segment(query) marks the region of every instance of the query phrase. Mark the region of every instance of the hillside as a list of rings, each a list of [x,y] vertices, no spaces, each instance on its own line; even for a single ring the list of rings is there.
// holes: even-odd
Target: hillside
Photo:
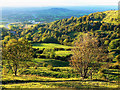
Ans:
[[[47,43],[56,43],[66,45],[73,45],[74,41],[76,40],[79,35],[90,32],[91,33],[95,35],[100,39],[103,39],[100,41],[102,41],[101,43],[107,42],[107,40],[110,41],[106,44],[109,45],[110,42],[115,39],[119,39],[120,38],[119,29],[119,24],[116,23],[118,22],[117,15],[117,11],[113,11],[115,10],[111,11],[107,11],[103,12],[92,13],[87,16],[87,15],[78,18],[76,17],[67,18],[59,20],[46,24],[37,24],[32,27],[28,29],[23,29],[18,27],[14,28],[14,27],[10,29],[16,32],[16,34],[12,33],[11,32],[12,37],[16,36],[18,38],[24,38],[32,42]],[[3,32],[2,36],[3,38],[4,39],[7,34],[8,36],[7,32]],[[54,8],[50,10],[60,10],[62,9],[58,9]],[[111,20],[112,18],[112,22]],[[63,12],[63,9],[62,10]]]
[[[8,44],[12,45],[12,43],[20,40],[22,41],[27,40],[33,51],[33,58],[30,60],[25,62],[25,67],[22,61],[21,63],[23,64],[19,64],[18,72],[18,76],[14,76],[14,71],[12,68],[14,64],[12,63],[14,62],[8,63],[10,62],[6,60],[2,60],[3,62],[3,68],[2,83],[3,83],[2,87],[5,88],[31,88],[35,87],[40,88],[116,88],[119,86],[118,81],[119,83],[119,79],[118,75],[120,75],[119,67],[120,67],[119,61],[120,59],[120,24],[117,24],[118,20],[116,17],[117,17],[117,11],[112,10],[112,11],[99,12],[93,13],[79,17],[73,17],[57,20],[56,21],[44,24],[36,24],[28,28],[12,26],[9,30],[5,28],[2,28],[2,47],[5,48]],[[99,59],[99,57],[98,56],[98,61],[94,60],[93,60],[89,66],[89,70],[91,70],[92,65],[96,65],[94,70],[91,75],[91,77],[88,73],[88,77],[83,79],[82,74],[80,74],[77,70],[72,67],[70,67],[70,59],[74,54],[72,50],[76,47],[74,47],[74,42],[79,40],[80,36],[84,36],[85,34],[89,34],[94,36],[95,38],[99,43],[98,47],[103,46],[104,46],[105,50],[104,52],[105,56],[107,54],[108,59]],[[53,8],[51,10],[56,10],[63,11],[63,9],[59,9]],[[93,56],[96,53],[92,53]],[[18,51],[17,49],[16,52]]]
[[[89,15],[90,16],[94,15],[94,18],[96,18],[97,21],[97,18],[100,19],[101,18],[101,20],[99,21],[106,22],[106,23],[118,24],[118,11],[117,10],[109,10],[109,11],[104,11],[104,12],[96,12],[96,13],[93,13]],[[103,18],[101,18],[103,14],[104,16]],[[98,15],[98,16],[97,15]],[[100,17],[99,17],[100,16]]]
[[[3,28],[2,36],[3,40],[3,45],[9,41],[9,39],[14,38],[23,38],[28,40],[32,43],[55,43],[65,45],[73,46],[75,41],[76,40],[78,39],[80,35],[84,35],[86,33],[90,33],[96,36],[100,43],[107,46],[108,50],[109,53],[113,53],[114,57],[114,58],[118,55],[120,54],[120,47],[119,43],[120,35],[119,24],[117,24],[118,21],[116,17],[117,17],[117,11],[113,11],[115,10],[111,11],[107,11],[103,12],[92,13],[87,16],[87,15],[78,18],[76,17],[67,18],[59,20],[46,24],[37,24],[31,27],[32,28],[24,29],[26,28],[16,27],[14,29],[14,25],[7,33],[5,28]],[[58,9],[54,8],[50,10],[60,10],[62,9]],[[111,23],[110,21],[112,17],[113,21]],[[14,30],[14,34],[13,32]],[[62,10],[63,12],[63,9]],[[111,18],[108,18],[109,17]]]
[[[106,16],[102,21],[107,23],[111,23],[118,24],[118,11],[105,11],[104,14],[105,12]]]

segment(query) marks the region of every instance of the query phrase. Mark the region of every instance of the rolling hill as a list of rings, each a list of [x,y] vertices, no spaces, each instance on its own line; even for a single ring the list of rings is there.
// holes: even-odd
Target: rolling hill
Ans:
[[[33,87],[42,88],[117,88],[119,85],[119,79],[118,75],[120,75],[119,67],[120,67],[119,61],[120,59],[120,24],[116,23],[118,22],[117,15],[117,11],[113,10],[109,11],[92,13],[88,15],[86,15],[79,17],[73,17],[61,19],[56,21],[44,24],[34,24],[36,25],[29,27],[31,28],[14,27],[14,26],[9,29],[11,30],[5,29],[7,28],[2,28],[2,47],[5,48],[6,44],[12,39],[16,40],[14,39],[25,40],[23,39],[28,40],[31,45],[32,43],[32,48],[34,51],[34,55],[32,60],[28,61],[25,62],[25,66],[24,67],[23,64],[18,65],[21,67],[18,72],[18,76],[13,76],[14,70],[10,69],[13,66],[12,62],[8,64],[7,60],[2,60],[3,62],[3,70],[2,83],[3,83],[2,87],[5,88],[35,88]],[[69,62],[70,58],[73,54],[72,50],[70,49],[74,48],[74,42],[79,40],[79,37],[86,34],[89,34],[94,36],[98,41],[100,43],[99,46],[103,45],[106,48],[105,53],[111,58],[104,59],[97,61],[93,60],[93,64],[97,65],[95,69],[92,73],[92,78],[91,80],[89,75],[88,78],[84,79],[81,77],[79,72],[75,72],[77,70],[70,66]],[[55,10],[63,13],[63,11],[67,11],[69,10],[58,9],[54,8],[49,10],[53,12]],[[92,67],[92,63],[89,67],[89,71]],[[12,33],[13,30],[16,33]],[[11,63],[11,67],[10,66]]]

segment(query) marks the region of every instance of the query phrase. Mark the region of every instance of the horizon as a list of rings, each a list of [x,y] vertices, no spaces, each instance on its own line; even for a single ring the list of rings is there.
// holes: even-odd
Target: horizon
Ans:
[[[86,9],[101,9],[99,8],[106,9],[113,9],[118,10],[118,6],[116,5],[93,5],[89,6],[83,5],[85,6],[46,6],[38,7],[40,6],[36,7],[38,6],[34,7],[30,6],[32,7],[0,7],[2,9],[9,9],[13,8],[11,9],[17,8],[15,9],[19,8],[23,9],[21,8],[27,8],[25,9],[30,8],[37,9],[35,8],[40,9],[45,9],[58,8],[62,8],[74,10],[74,9],[79,10],[83,8]]]
[[[22,10],[26,11],[24,10],[30,10],[28,9],[33,10],[46,10],[54,8],[61,8],[71,10],[82,10],[80,11],[87,10],[91,10],[96,12],[97,11],[101,12],[102,11],[116,10],[119,10],[118,6],[114,5],[96,5],[98,6],[94,5],[96,6],[53,6],[39,7],[0,7],[0,12],[6,10],[20,10],[18,11]]]

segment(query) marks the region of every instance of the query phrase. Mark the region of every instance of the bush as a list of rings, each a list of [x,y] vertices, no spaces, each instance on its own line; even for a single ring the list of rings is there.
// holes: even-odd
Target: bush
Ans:
[[[33,67],[36,69],[37,69],[37,66]]]
[[[119,64],[120,62],[120,55],[118,55],[114,58],[116,59]]]
[[[109,44],[108,50],[109,48],[109,50],[116,49],[120,46],[120,39],[114,39],[116,40],[112,40]]]
[[[47,67],[50,71],[51,69],[52,71],[53,67],[52,65],[48,65]]]
[[[50,70],[54,71],[60,71],[60,69],[58,68],[54,68]]]
[[[103,43],[106,45],[110,44],[109,43],[109,40],[107,40]]]
[[[47,66],[46,63],[43,63],[43,67],[46,67]]]

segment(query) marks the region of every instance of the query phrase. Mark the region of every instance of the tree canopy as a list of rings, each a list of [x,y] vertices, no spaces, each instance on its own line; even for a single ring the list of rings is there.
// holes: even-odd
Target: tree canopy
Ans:
[[[7,60],[8,64],[13,67],[15,75],[17,75],[17,70],[20,64],[21,63],[25,62],[24,63],[26,62],[24,61],[31,60],[33,55],[32,48],[32,46],[25,40],[21,39],[23,40],[10,39],[12,40],[9,40],[5,47],[3,47],[2,52],[2,58],[6,60]]]

